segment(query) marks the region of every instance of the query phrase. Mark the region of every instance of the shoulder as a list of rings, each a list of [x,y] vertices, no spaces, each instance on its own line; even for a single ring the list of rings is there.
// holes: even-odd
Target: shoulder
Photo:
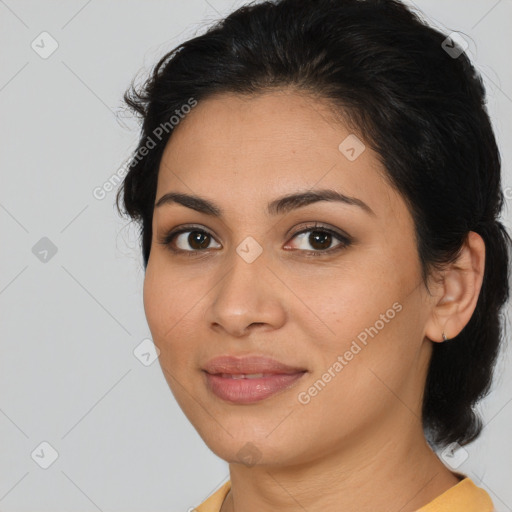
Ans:
[[[488,493],[483,489],[479,487],[468,477],[464,477],[460,482],[417,511],[418,512],[493,512],[494,508],[493,503]],[[231,487],[231,482],[227,481],[216,491],[192,511],[194,512],[219,512],[222,504],[228,493]]]
[[[222,504],[228,493],[231,487],[231,483],[229,480],[222,485],[222,486],[199,505],[192,510],[192,512],[219,512]]]
[[[416,512],[493,512],[494,508],[493,503],[488,493],[483,489],[479,487],[468,477],[464,477],[460,482],[449,489],[431,502],[420,509]]]

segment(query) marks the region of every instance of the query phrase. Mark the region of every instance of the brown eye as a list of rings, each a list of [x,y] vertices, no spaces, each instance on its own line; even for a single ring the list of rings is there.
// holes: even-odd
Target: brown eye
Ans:
[[[210,244],[215,240],[211,234],[201,229],[183,228],[183,229],[169,233],[159,242],[168,247],[172,251],[193,254],[191,253],[203,252],[210,247]],[[215,248],[221,247],[219,243]]]
[[[300,231],[294,235],[293,239],[298,239],[299,243],[294,245],[296,246],[291,249],[298,249],[315,256],[333,252],[339,249],[349,246],[351,242],[349,238],[326,228],[320,228],[313,226],[312,228]],[[334,245],[332,245],[335,241],[339,242]]]
[[[187,238],[187,243],[194,249],[204,249],[208,247],[211,236],[203,232],[197,231],[191,231]]]
[[[311,234],[309,236],[308,241],[314,249],[324,250],[329,248],[332,242],[332,238],[333,238],[331,234],[323,231],[311,231]]]

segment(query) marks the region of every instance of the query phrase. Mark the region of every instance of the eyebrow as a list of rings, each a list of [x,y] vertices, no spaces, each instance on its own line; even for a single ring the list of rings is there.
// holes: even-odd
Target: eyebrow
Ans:
[[[269,215],[274,215],[284,214],[296,209],[321,201],[335,201],[350,205],[359,207],[367,213],[375,216],[374,211],[364,202],[357,198],[345,195],[332,189],[322,189],[295,193],[283,196],[272,201],[267,206],[267,211]],[[168,204],[178,204],[210,216],[222,217],[224,212],[219,206],[209,200],[195,195],[174,192],[170,192],[163,195],[155,204],[155,208]]]

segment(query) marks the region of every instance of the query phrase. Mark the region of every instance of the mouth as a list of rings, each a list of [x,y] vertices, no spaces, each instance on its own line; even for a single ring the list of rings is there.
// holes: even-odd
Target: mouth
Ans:
[[[237,357],[233,356],[221,356],[211,360],[203,367],[207,388],[220,399],[233,404],[251,404],[268,398],[293,386],[307,371],[306,369],[287,365],[271,358],[256,356]]]

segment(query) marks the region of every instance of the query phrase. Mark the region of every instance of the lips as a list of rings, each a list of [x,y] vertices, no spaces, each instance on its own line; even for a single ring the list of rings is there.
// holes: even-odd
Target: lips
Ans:
[[[218,397],[225,401],[236,404],[249,404],[263,400],[279,392],[289,388],[308,371],[303,368],[287,365],[271,358],[259,356],[246,356],[242,357],[228,356],[220,356],[209,361],[203,368],[208,389]]]
[[[224,373],[220,374],[217,374],[224,378],[241,379],[249,379],[262,378],[267,375],[271,375],[269,374],[260,373],[252,374],[231,374]]]
[[[247,375],[254,374],[290,374],[307,371],[303,368],[287,365],[271,358],[260,356],[245,356],[239,357],[226,355],[217,357],[211,360],[205,365],[203,369],[210,374],[223,374],[238,375],[243,374]]]

